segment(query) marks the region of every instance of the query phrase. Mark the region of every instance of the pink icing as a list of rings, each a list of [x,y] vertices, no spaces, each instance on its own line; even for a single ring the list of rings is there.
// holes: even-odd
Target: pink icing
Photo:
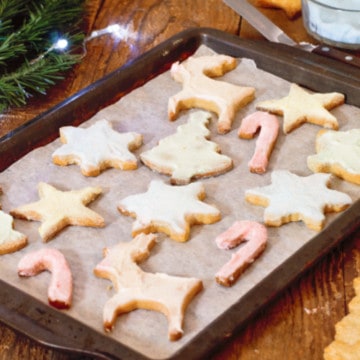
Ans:
[[[216,274],[216,281],[222,285],[227,286],[231,286],[236,281],[239,276],[265,249],[267,241],[267,230],[265,226],[257,222],[251,221],[236,221],[230,228],[216,237],[215,242],[220,249],[230,249],[245,241],[248,242],[239,250],[233,254],[231,258]]]
[[[248,164],[251,172],[264,173],[267,169],[269,158],[278,135],[279,131],[279,122],[276,116],[265,112],[258,111],[244,118],[237,134],[242,138],[253,138],[260,127],[260,133],[257,140],[254,154]]]
[[[69,308],[71,304],[72,292],[72,277],[70,269],[64,256],[58,249],[43,248],[42,249],[26,254],[20,261],[18,265],[18,275],[27,277],[36,275],[46,269],[52,273],[50,284],[48,290],[48,300],[51,305],[57,308]]]

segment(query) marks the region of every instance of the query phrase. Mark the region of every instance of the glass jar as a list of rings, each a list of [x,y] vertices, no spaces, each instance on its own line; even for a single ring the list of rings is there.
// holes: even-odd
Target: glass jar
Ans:
[[[302,0],[302,13],[304,25],[308,33],[321,42],[338,47],[349,49],[360,49],[360,0]]]

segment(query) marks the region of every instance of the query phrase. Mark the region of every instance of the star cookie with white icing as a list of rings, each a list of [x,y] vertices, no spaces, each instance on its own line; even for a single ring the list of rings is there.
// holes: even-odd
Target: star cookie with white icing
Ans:
[[[39,232],[42,239],[46,242],[52,238],[66,226],[71,225],[97,227],[101,227],[105,226],[104,219],[94,211],[85,206],[96,199],[102,192],[101,188],[97,187],[86,187],[78,190],[62,191],[46,183],[41,182],[38,186],[40,200],[36,202],[23,205],[11,211],[10,214],[17,218],[29,220],[41,221],[42,225],[39,228]]]
[[[337,130],[338,128],[338,122],[335,116],[334,116],[328,111],[344,103],[344,95],[336,92],[328,93],[315,93],[311,94],[296,84],[291,84],[289,93],[285,98],[268,100],[259,103],[255,106],[259,110],[266,111],[278,115],[283,116],[283,129],[284,133],[289,133],[296,128],[306,122]]]
[[[329,172],[334,174],[347,181],[360,185],[360,129],[351,129],[353,130],[344,131],[320,130],[316,138],[316,150],[317,154],[309,156],[307,160],[308,167],[314,172]]]
[[[209,140],[210,132],[206,126],[209,122],[211,116],[209,112],[199,111],[191,114],[188,122],[178,127],[176,133],[160,140],[157,146],[141,154],[140,157],[143,163],[151,169],[167,175],[171,175],[171,183],[176,184],[187,184],[194,179],[219,175],[232,169],[233,163],[231,159],[227,156],[220,154],[220,148],[216,143]]]
[[[175,120],[181,110],[195,108],[199,108],[215,112],[218,116],[218,132],[222,134],[229,132],[237,111],[249,103],[254,99],[255,90],[253,87],[239,86],[228,82],[212,79],[212,77],[219,77],[232,70],[237,66],[236,59],[232,57],[224,55],[208,55],[210,56],[190,57],[182,63],[177,62],[172,65],[171,70],[171,74],[174,79],[182,84],[183,88],[180,92],[169,98],[168,105],[168,115],[170,120]]]
[[[118,206],[118,210],[123,214],[136,218],[132,228],[132,236],[136,236],[140,233],[162,232],[166,234],[175,241],[183,242],[187,241],[190,235],[190,226],[196,224],[210,224],[220,220],[221,216],[220,211],[215,207],[200,201],[205,198],[205,190],[203,184],[199,182],[181,186],[174,186],[168,185],[159,180],[153,180],[145,193],[131,195],[122,200]]]
[[[79,164],[82,174],[86,176],[96,176],[100,174],[102,170],[109,168],[115,168],[123,170],[132,170],[137,168],[137,160],[135,156],[131,151],[135,150],[142,145],[142,136],[134,132],[120,133],[114,130],[110,122],[104,119],[99,121],[87,128],[81,128],[70,126],[60,128],[60,138],[63,145],[54,152],[52,156],[53,162],[58,165],[64,166],[72,164]]]
[[[347,194],[327,188],[331,175],[320,173],[302,177],[285,170],[278,170],[271,173],[271,184],[263,187],[259,187],[247,190],[245,193],[246,200],[252,204],[266,207],[264,214],[264,221],[266,225],[273,226],[280,226],[285,223],[302,220],[308,228],[319,231],[323,228],[325,221],[325,212],[339,212],[344,210],[352,203],[352,199]]]

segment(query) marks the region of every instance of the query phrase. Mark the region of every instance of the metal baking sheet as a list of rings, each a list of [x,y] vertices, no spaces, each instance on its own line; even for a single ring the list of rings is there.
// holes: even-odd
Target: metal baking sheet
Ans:
[[[258,67],[285,79],[307,87],[315,91],[339,91],[346,95],[347,103],[359,106],[360,96],[360,83],[352,67],[322,57],[279,45],[245,40],[211,29],[197,29],[181,33],[162,44],[44,114],[0,140],[0,160],[1,170],[5,169],[16,160],[35,147],[45,144],[56,138],[60,126],[81,124],[101,109],[168,69],[174,61],[184,59],[198,49],[202,44],[220,53],[253,59]],[[200,331],[198,335],[172,355],[170,359],[200,358],[241,326],[245,325],[246,321],[318,259],[359,226],[359,213],[360,205],[359,200],[315,237],[256,285],[208,326]],[[68,316],[63,312],[55,310],[5,282],[1,282],[2,290],[0,297],[0,317],[2,321],[41,343],[61,349],[100,358],[142,359],[147,357],[138,352]]]

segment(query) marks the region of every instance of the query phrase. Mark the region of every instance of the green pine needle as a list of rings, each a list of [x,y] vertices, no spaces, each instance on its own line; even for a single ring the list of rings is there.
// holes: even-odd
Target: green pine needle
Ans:
[[[81,57],[75,53],[83,46],[84,36],[81,30],[85,0],[0,0],[0,112],[12,106],[23,106],[30,97],[37,93],[45,94],[48,88],[63,77],[64,72],[80,61]],[[65,37],[71,46],[65,53],[55,50],[49,51],[52,45],[60,37]]]

